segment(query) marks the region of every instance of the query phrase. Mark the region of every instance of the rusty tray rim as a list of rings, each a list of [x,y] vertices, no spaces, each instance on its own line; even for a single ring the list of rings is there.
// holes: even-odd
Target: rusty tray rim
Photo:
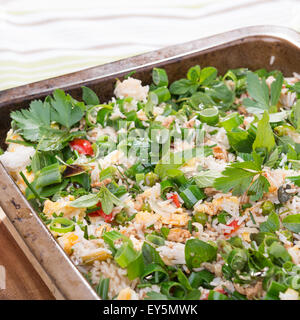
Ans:
[[[67,88],[71,89],[79,86],[83,84],[87,85],[100,79],[107,78],[119,74],[126,74],[135,70],[153,65],[165,63],[171,60],[187,56],[202,51],[208,50],[246,38],[255,37],[262,37],[264,36],[290,42],[295,46],[300,48],[300,33],[290,28],[281,26],[269,25],[259,25],[240,28],[187,42],[166,47],[146,53],[115,61],[101,65],[88,68],[58,76],[7,89],[0,91],[0,105],[10,102],[19,101],[25,98],[30,98],[36,95],[47,95],[57,88]],[[141,64],[136,63],[137,58],[142,58],[149,62]],[[82,75],[80,80],[75,80],[78,74]],[[49,85],[49,82],[56,82],[56,85]],[[172,52],[164,56],[166,52]],[[156,54],[158,57],[153,58]],[[14,95],[14,99],[10,98]],[[126,64],[126,67],[122,66]]]
[[[9,103],[17,103],[25,99],[32,99],[36,96],[50,94],[55,88],[70,89],[85,85],[113,76],[117,77],[139,69],[165,63],[172,60],[207,50],[212,49],[250,37],[268,37],[289,42],[300,49],[300,34],[293,30],[285,27],[263,25],[242,28],[177,45],[169,47],[102,65],[21,86],[0,91],[0,108]],[[100,299],[84,277],[63,250],[31,206],[1,163],[0,164],[0,172],[1,188],[0,205],[27,247],[53,282],[54,286],[65,299],[87,299],[96,300]],[[57,254],[56,261],[61,256],[61,262],[65,269],[62,277],[60,269],[57,271],[54,264],[43,257],[43,250],[49,249],[45,244],[49,246],[53,253]],[[37,234],[45,241],[42,245],[35,240]],[[137,58],[142,58],[146,61],[143,65],[137,63]],[[75,81],[75,76],[81,75],[80,81]],[[65,275],[69,281],[66,285]],[[33,233],[30,229],[34,229],[37,233]]]

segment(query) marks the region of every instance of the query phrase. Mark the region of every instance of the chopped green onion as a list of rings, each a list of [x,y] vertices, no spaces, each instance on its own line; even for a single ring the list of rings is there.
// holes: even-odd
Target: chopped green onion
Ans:
[[[211,289],[208,296],[208,300],[227,300],[229,299],[226,295],[216,291],[212,290]]]
[[[279,298],[279,294],[280,292],[284,292],[287,288],[286,286],[275,281],[272,281],[267,292],[266,297],[265,295],[265,300],[278,300]]]
[[[113,107],[108,105],[101,105],[102,108],[98,111],[97,116],[97,123],[99,123],[103,126],[105,126],[108,119],[109,114],[111,114],[113,110]]]
[[[199,187],[195,185],[192,185],[190,186],[181,192],[180,191],[180,196],[183,200],[185,205],[188,209],[190,209],[200,200],[204,198],[205,198],[205,194]]]
[[[153,263],[152,263],[145,266],[143,274],[140,276],[141,280],[151,282],[149,283],[157,284],[168,279],[168,274],[166,270],[161,266],[157,264]]]
[[[160,68],[153,68],[152,75],[153,82],[156,86],[160,87],[164,86],[168,86],[168,78],[167,74],[165,70]]]
[[[175,188],[175,187],[174,183],[169,180],[165,180],[160,183],[161,187],[161,193],[164,194],[171,191],[171,190]]]
[[[145,185],[152,187],[155,183],[159,181],[159,176],[152,172],[150,172],[145,175],[144,180]]]
[[[293,289],[298,290],[300,289],[300,276],[298,275],[296,276],[295,276],[292,278],[291,285]]]
[[[137,256],[137,253],[129,242],[125,242],[120,249],[118,249],[116,254],[114,258],[117,263],[123,268],[127,267]]]
[[[97,108],[101,107],[99,105],[95,105],[93,106],[92,106],[87,109],[85,118],[86,122],[89,127],[94,127],[96,125],[97,113]],[[93,119],[96,122],[92,122]]]
[[[230,131],[235,128],[239,127],[239,125],[243,123],[243,119],[239,114],[238,112],[233,112],[235,113],[232,113],[220,120],[220,124],[226,131]]]
[[[143,173],[137,173],[135,176],[136,183],[138,184],[142,181],[144,181],[145,174]]]
[[[161,293],[167,295],[168,298],[171,299],[175,299],[177,298],[184,299],[187,293],[187,291],[184,286],[180,283],[172,281],[168,282],[163,282],[161,285]]]
[[[255,224],[256,226],[256,222],[251,211],[249,211],[250,217],[254,225]]]
[[[166,227],[162,227],[160,231],[162,235],[166,240],[170,231],[170,229]]]
[[[30,190],[34,195],[36,199],[38,199],[42,204],[43,200],[43,199],[37,192],[29,182],[23,173],[23,172],[20,171],[19,173],[20,175],[23,179],[25,183]]]
[[[100,181],[104,181],[103,180],[108,178],[113,179],[114,176],[117,170],[115,167],[111,166],[104,169],[100,172]]]
[[[96,288],[97,295],[98,294],[101,298],[102,300],[106,300],[108,299],[108,295],[109,285],[110,279],[108,278],[104,278],[106,279],[100,279],[98,284]]]
[[[71,232],[75,230],[75,225],[74,221],[64,218],[60,217],[56,217],[58,218],[53,219],[50,225],[50,230],[60,233],[64,233]],[[60,226],[58,227],[57,225],[59,224]]]
[[[219,112],[217,108],[216,107],[212,107],[210,108],[204,109],[200,111],[199,116],[200,121],[204,123],[206,123],[211,126],[213,126],[217,124],[219,120]]]
[[[239,248],[236,248],[232,250],[229,255],[227,261],[230,267],[234,270],[242,270],[245,266],[248,260],[248,258],[247,253],[243,250]]]
[[[128,276],[129,280],[133,280],[139,277],[140,277],[143,272],[145,267],[144,260],[142,252],[140,252],[133,261],[130,262],[127,267],[127,278]]]
[[[114,243],[116,240],[121,239],[128,241],[130,241],[129,238],[128,238],[119,232],[118,232],[114,230],[113,231],[109,231],[104,233],[102,236],[103,239],[115,252],[116,250]]]
[[[204,212],[196,212],[193,217],[193,221],[197,222],[203,225],[204,226],[208,220],[208,217],[206,213]]]
[[[40,170],[41,171],[37,174],[37,178],[36,183],[37,187],[44,187],[53,184],[61,183],[62,179],[61,171],[59,163],[55,163]]]
[[[160,87],[156,89],[152,92],[155,93],[157,95],[158,99],[158,103],[166,102],[166,101],[170,100],[171,96],[170,92],[169,92],[168,88],[164,87]]]
[[[165,240],[161,237],[156,235],[150,234],[149,234],[146,236],[146,240],[158,246],[161,246],[165,244]]]

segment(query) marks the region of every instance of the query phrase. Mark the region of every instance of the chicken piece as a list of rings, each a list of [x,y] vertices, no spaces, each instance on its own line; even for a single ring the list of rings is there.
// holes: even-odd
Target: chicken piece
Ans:
[[[219,192],[219,190],[218,192],[215,188],[209,187],[208,187],[204,189],[205,194],[208,196],[213,196]]]
[[[195,124],[195,119],[191,119],[183,125],[185,126],[183,127],[189,128],[193,128]]]
[[[219,146],[216,146],[212,148],[214,157],[217,159],[221,159],[226,161],[227,163],[228,159],[228,155],[227,151]]]
[[[110,258],[112,258],[111,254],[105,249],[99,249],[99,250],[88,254],[81,257],[83,263],[89,265],[93,264],[94,261],[104,261]]]
[[[172,229],[171,229],[168,235],[167,240],[170,241],[185,243],[187,240],[187,239],[191,237],[191,235],[189,231],[185,229],[178,228],[174,228]]]
[[[151,213],[146,211],[141,212],[137,213],[135,217],[135,221],[140,224],[146,226],[144,227],[148,227],[156,223],[160,218],[160,216],[156,214]]]
[[[142,194],[138,195],[135,199],[134,206],[135,210],[140,211],[141,211],[142,208],[144,203],[145,196]]]
[[[255,285],[244,287],[239,284],[234,283],[234,286],[237,291],[241,294],[246,295],[247,299],[252,300],[254,297],[259,298],[263,295],[262,281],[258,281]]]
[[[160,215],[161,217],[161,221],[163,224],[175,226],[179,227],[183,227],[187,225],[190,219],[187,213],[185,212],[183,213],[176,213],[164,214]]]
[[[119,293],[117,299],[118,300],[138,300],[138,298],[136,292],[129,287],[122,289]]]
[[[246,115],[247,117],[248,113],[245,107],[243,106],[239,106],[237,109],[240,114],[245,115]]]
[[[58,241],[63,248],[65,252],[69,255],[72,253],[72,248],[75,244],[79,242],[79,236],[72,232],[64,234],[62,237],[61,236],[58,240]]]
[[[232,215],[237,215],[239,212],[239,200],[237,197],[233,196],[223,196],[213,200],[212,202],[207,202],[196,204],[194,207],[194,211],[197,212],[204,212],[212,216],[218,214],[220,211],[225,210],[231,214]]]
[[[96,187],[100,187],[98,188],[105,186],[110,183],[111,183],[112,180],[109,178],[107,178],[101,181],[97,182],[91,184],[91,187],[95,188]]]
[[[163,120],[162,125],[167,128],[169,128],[169,127],[174,120],[176,118],[173,116],[169,116],[167,117]]]
[[[85,213],[86,208],[76,208],[71,206],[71,202],[76,199],[72,196],[67,196],[69,197],[63,198],[55,202],[52,201],[47,199],[44,204],[44,206],[43,213],[49,217],[50,217],[55,213],[58,215],[62,213],[64,214],[64,217],[68,217],[67,218],[75,216],[83,217]]]

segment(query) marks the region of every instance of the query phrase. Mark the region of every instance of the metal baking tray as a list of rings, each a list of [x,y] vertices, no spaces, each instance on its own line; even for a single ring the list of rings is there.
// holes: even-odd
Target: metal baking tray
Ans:
[[[247,67],[251,69],[257,69],[261,68],[281,70],[285,76],[291,76],[295,72],[300,73],[300,35],[296,32],[287,28],[271,26],[257,26],[244,28],[174,46],[100,66],[7,90],[0,92],[0,145],[5,148],[4,141],[10,126],[10,112],[28,106],[30,101],[34,99],[42,99],[49,94],[56,88],[61,88],[80,100],[82,84],[91,88],[98,94],[102,102],[109,100],[113,93],[115,78],[120,79],[131,71],[136,71],[134,77],[142,80],[144,84],[149,84],[151,80],[151,71],[153,67],[162,67],[166,69],[170,82],[185,76],[189,67],[198,64],[202,67],[213,66],[217,68],[222,75],[229,68]],[[0,164],[0,204],[14,228],[32,255],[35,262],[39,264],[38,269],[56,297],[64,299],[90,299],[95,300],[100,299],[62,249],[29,204],[5,169]]]

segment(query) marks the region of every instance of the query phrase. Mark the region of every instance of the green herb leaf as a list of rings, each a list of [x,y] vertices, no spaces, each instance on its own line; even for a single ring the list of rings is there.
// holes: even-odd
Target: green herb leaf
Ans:
[[[98,194],[88,194],[90,195],[85,195],[75,200],[70,203],[70,206],[78,208],[86,208],[95,206],[99,201],[99,199]]]
[[[208,171],[203,171],[199,172],[197,176],[195,177],[195,181],[198,187],[201,188],[212,187],[216,178],[218,178],[222,175],[219,172],[211,170],[206,170]]]
[[[28,110],[24,109],[20,111],[15,111],[10,114],[12,119],[16,122],[17,126],[21,129],[21,133],[25,139],[32,141],[37,141],[41,138],[40,132],[40,128],[46,126],[46,127],[50,126],[50,104],[46,102],[44,104],[41,100],[32,101]]]
[[[263,232],[274,232],[279,230],[280,225],[280,221],[278,215],[275,213],[277,212],[271,212],[273,213],[269,214],[267,221],[264,222],[260,224],[260,231]]]
[[[40,188],[54,184],[60,183],[62,181],[62,177],[59,163],[56,163],[49,166],[43,168],[35,175],[37,176],[36,183],[36,188]]]
[[[290,215],[286,216],[282,221],[283,226],[284,224],[284,227],[291,231],[296,233],[300,233],[300,214],[293,214],[295,215]]]
[[[49,127],[41,127],[40,130],[40,135],[39,142],[37,146],[37,150],[42,151],[51,151],[60,150],[64,148],[68,143],[68,142],[85,135],[85,132],[80,131],[72,132],[56,129]]]
[[[300,175],[297,176],[287,177],[286,178],[286,179],[294,183],[295,185],[300,186]]]
[[[217,247],[211,245],[205,242],[198,239],[191,239],[186,242],[185,247],[185,255],[186,263],[189,269],[197,268],[200,267],[203,262],[208,262],[212,261],[216,259],[217,249]]]
[[[225,193],[232,191],[233,196],[234,195],[242,195],[249,187],[253,178],[253,176],[257,174],[256,172],[253,172],[238,168],[231,167],[227,167],[222,173],[223,176],[216,179],[214,183],[214,188],[221,191]]]
[[[298,130],[300,129],[300,100],[297,100],[296,104],[292,107],[291,120],[292,123],[294,127]],[[300,86],[300,82],[298,82],[299,84],[299,88]]]
[[[211,288],[210,282],[213,281],[214,277],[214,274],[205,269],[198,272],[192,272],[190,276],[189,277],[189,281],[192,287],[194,288],[198,288],[201,286],[205,288]]]
[[[253,109],[269,110],[269,89],[264,78],[260,81],[258,75],[252,72],[248,72],[247,75],[247,87],[249,94],[254,100],[254,102],[252,101],[248,98],[244,99],[243,104],[247,107],[249,107]]]
[[[228,139],[230,145],[235,151],[245,153],[250,153],[252,150],[252,145],[254,141],[253,137],[246,131],[242,129],[238,128],[236,128],[231,131],[227,131],[227,135]]]
[[[145,298],[145,300],[169,300],[167,296],[163,294],[159,293],[155,291],[151,291],[149,292],[148,292]]]
[[[176,81],[171,84],[170,87],[170,91],[171,93],[176,95],[180,95],[184,94],[188,92],[190,88],[193,83],[190,80],[186,79],[183,79]]]
[[[75,124],[80,121],[84,114],[82,110],[78,105],[74,103],[74,100],[70,96],[65,94],[65,92],[57,88],[53,93],[53,98],[50,98],[52,108],[51,111],[51,119],[64,126],[69,129]]]
[[[82,98],[84,102],[88,105],[99,105],[100,102],[98,97],[95,92],[91,89],[85,86],[82,86],[82,91],[83,93]]]
[[[255,179],[248,190],[248,195],[250,195],[250,200],[253,201],[257,201],[262,198],[264,192],[268,192],[270,184],[266,178],[264,176],[260,175],[257,179]]]
[[[212,67],[207,67],[203,69],[202,69],[200,73],[200,77],[199,82],[201,85],[206,86],[210,85],[216,78],[217,76],[217,72],[218,72],[216,68]]]
[[[276,107],[279,100],[282,88],[283,82],[283,76],[281,72],[279,72],[275,80],[275,81],[272,82],[271,87],[271,95],[270,102],[271,106],[272,106]]]
[[[168,86],[168,78],[167,74],[165,70],[160,68],[153,68],[152,72],[152,76],[153,82],[155,85],[159,87]]]
[[[110,214],[113,208],[113,205],[120,206],[122,205],[122,201],[120,200],[114,195],[105,187],[102,187],[99,192],[98,194],[98,198],[101,203],[102,209],[105,214]]]
[[[263,116],[261,120],[259,120],[257,127],[257,129],[256,138],[253,144],[253,149],[254,151],[259,148],[264,148],[270,152],[276,145],[274,136],[273,131],[269,123],[269,116],[267,111],[265,111]]]

